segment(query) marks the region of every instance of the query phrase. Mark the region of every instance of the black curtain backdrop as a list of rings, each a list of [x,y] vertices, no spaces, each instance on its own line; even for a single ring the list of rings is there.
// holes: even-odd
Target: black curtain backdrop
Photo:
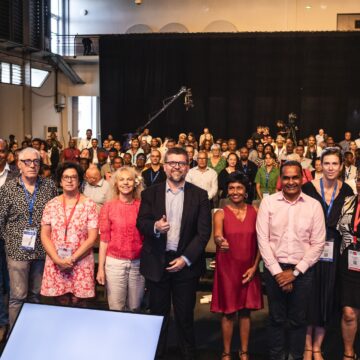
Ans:
[[[275,123],[277,119],[287,120],[288,113],[294,112],[298,115],[300,132],[303,137],[315,132],[322,127],[337,140],[343,139],[343,131],[348,130],[358,133],[360,129],[360,32],[317,32],[307,33],[161,34],[108,35],[100,37],[100,68],[101,132],[103,138],[110,133],[119,138],[121,134],[133,131],[147,121],[149,116],[161,108],[163,99],[177,93],[182,85],[192,88],[195,107],[187,112],[183,105],[184,99],[183,95],[149,126],[151,133],[161,137],[168,136],[176,137],[181,132],[194,131],[197,137],[208,126],[216,138],[234,137],[243,142],[255,129],[257,124],[269,125],[275,135]]]

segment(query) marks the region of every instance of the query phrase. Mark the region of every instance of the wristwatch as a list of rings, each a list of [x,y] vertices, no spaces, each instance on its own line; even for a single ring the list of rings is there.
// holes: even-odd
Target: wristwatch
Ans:
[[[293,274],[296,278],[300,273],[300,271],[295,268],[293,271]]]

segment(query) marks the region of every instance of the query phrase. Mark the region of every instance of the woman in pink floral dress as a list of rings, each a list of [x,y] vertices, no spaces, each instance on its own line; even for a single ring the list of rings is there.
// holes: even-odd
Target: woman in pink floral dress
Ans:
[[[94,266],[94,259],[92,249],[98,235],[98,216],[95,203],[81,194],[79,190],[83,177],[83,172],[79,165],[74,163],[64,163],[58,170],[58,180],[63,189],[63,194],[50,201],[44,209],[42,221],[41,236],[42,243],[47,253],[41,289],[41,294],[45,296],[57,297],[58,302],[62,304],[78,304],[81,299],[95,297]]]

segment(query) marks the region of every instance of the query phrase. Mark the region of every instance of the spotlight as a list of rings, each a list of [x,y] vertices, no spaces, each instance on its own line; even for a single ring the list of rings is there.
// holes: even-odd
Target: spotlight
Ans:
[[[142,4],[142,0],[135,0],[135,4],[137,5],[141,5]]]

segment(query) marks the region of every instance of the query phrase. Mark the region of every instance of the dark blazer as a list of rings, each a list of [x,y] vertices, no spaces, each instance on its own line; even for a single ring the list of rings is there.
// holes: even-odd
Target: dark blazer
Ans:
[[[178,257],[183,255],[191,262],[191,266],[185,266],[182,270],[177,273],[178,278],[183,278],[199,277],[205,270],[205,258],[204,251],[211,234],[211,219],[210,204],[208,198],[207,192],[190,183],[186,182],[184,190],[184,202],[179,242],[177,252]],[[144,236],[144,240],[140,262],[140,272],[147,279],[154,281],[160,281],[163,276],[166,267],[165,258],[167,235],[162,233],[158,238],[154,233],[154,223],[166,214],[165,196],[166,186],[166,182],[152,186],[142,192],[142,199],[137,221],[137,227]]]

